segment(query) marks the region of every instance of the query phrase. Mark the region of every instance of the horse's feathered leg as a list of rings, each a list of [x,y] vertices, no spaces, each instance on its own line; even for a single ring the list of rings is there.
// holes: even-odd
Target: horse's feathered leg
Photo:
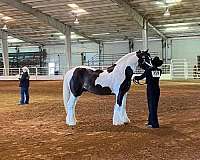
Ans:
[[[77,97],[76,97],[71,93],[70,92],[70,97],[67,104],[67,111],[66,124],[70,125],[71,126],[76,125],[75,111],[75,107],[77,99]]]
[[[67,114],[67,102],[69,101],[70,95],[70,90],[69,83],[67,78],[64,78],[63,89],[63,96],[64,104],[66,112]]]
[[[113,120],[113,125],[123,125],[124,124],[122,116],[122,109],[123,109],[121,105],[120,107],[118,101],[119,97],[120,96],[116,95],[116,102],[114,107]]]
[[[123,110],[122,108],[122,117],[123,121],[125,124],[130,123],[130,121],[127,115],[126,110],[126,106],[127,92],[123,97],[122,106]]]

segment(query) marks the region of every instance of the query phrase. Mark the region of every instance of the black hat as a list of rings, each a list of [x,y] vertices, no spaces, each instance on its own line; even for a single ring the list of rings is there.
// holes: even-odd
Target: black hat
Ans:
[[[160,67],[163,63],[163,61],[158,58],[160,57],[155,56],[157,57],[154,57],[153,61],[152,59],[152,65],[158,67]]]

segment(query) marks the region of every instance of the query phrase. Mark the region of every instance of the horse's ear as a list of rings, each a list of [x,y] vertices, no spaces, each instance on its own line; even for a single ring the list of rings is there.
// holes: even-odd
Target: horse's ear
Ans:
[[[141,50],[140,50],[136,52],[136,55],[139,56],[141,54]]]
[[[148,53],[149,49],[148,49],[144,52]]]
[[[141,50],[140,50],[136,52],[137,57],[139,58],[141,53]]]

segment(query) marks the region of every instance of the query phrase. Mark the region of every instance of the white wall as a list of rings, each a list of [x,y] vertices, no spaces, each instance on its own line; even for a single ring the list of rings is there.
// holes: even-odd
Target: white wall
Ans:
[[[18,47],[21,53],[22,52],[38,52],[39,51],[39,47],[35,46],[28,46],[24,47]],[[17,47],[9,47],[8,50],[9,53],[16,53],[16,49],[15,48]],[[0,53],[2,53],[2,49],[0,47]]]
[[[194,39],[188,39],[176,40],[172,40],[172,59],[188,59],[186,60],[192,63],[192,64],[196,64],[197,62],[197,56],[200,56],[200,38],[198,39],[192,38]]]
[[[160,56],[158,57],[162,58],[162,41],[160,40],[153,40],[148,42],[148,46],[149,52],[151,52],[156,53],[156,56]],[[142,41],[134,41],[134,49],[135,51],[142,50],[143,46],[142,48]],[[153,56],[155,56],[154,53]]]
[[[173,43],[171,43],[169,49],[168,47],[168,52],[170,52],[170,57],[168,58],[177,59],[186,59],[192,63],[195,64],[197,63],[197,56],[200,56],[200,38],[191,38],[189,39],[176,39],[168,40]],[[75,65],[81,65],[81,53],[85,51],[87,55],[87,59],[89,59],[93,56],[99,53],[99,45],[95,43],[72,43],[72,64]],[[63,68],[66,66],[66,61],[65,50],[64,45],[56,45],[54,46],[46,46],[45,49],[47,49],[47,62],[53,62],[57,64],[58,67],[58,65],[60,60],[60,67]],[[129,45],[128,41],[119,41],[121,42],[105,43],[104,44],[104,54],[111,54],[128,53],[129,51]],[[152,40],[154,41],[149,41],[149,48],[150,52],[157,52],[162,59],[162,44],[161,40]],[[32,46],[30,47],[21,47],[19,48],[21,52],[22,52],[29,51],[27,52],[35,51],[39,51],[39,48],[36,46]],[[134,51],[141,50],[142,48],[142,41],[134,41]],[[9,47],[9,52],[16,52],[15,47]],[[0,51],[1,53],[1,48]]]
[[[120,41],[118,42],[108,43],[104,43],[104,54],[111,54],[128,53],[129,51],[129,42],[127,41]]]
[[[72,43],[72,65],[74,66],[81,65],[81,53],[83,52],[87,52],[91,53],[90,56],[93,56],[98,53],[98,44],[94,43]],[[64,45],[56,45],[52,46],[53,45],[49,46],[45,46],[45,48],[47,51],[47,62],[54,62],[58,67],[60,63],[60,68],[65,68],[66,64],[66,50]]]

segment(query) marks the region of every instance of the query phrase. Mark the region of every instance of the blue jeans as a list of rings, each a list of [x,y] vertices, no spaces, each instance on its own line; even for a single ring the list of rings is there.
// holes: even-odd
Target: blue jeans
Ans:
[[[29,88],[27,87],[21,87],[21,97],[20,104],[28,104],[29,102]]]

